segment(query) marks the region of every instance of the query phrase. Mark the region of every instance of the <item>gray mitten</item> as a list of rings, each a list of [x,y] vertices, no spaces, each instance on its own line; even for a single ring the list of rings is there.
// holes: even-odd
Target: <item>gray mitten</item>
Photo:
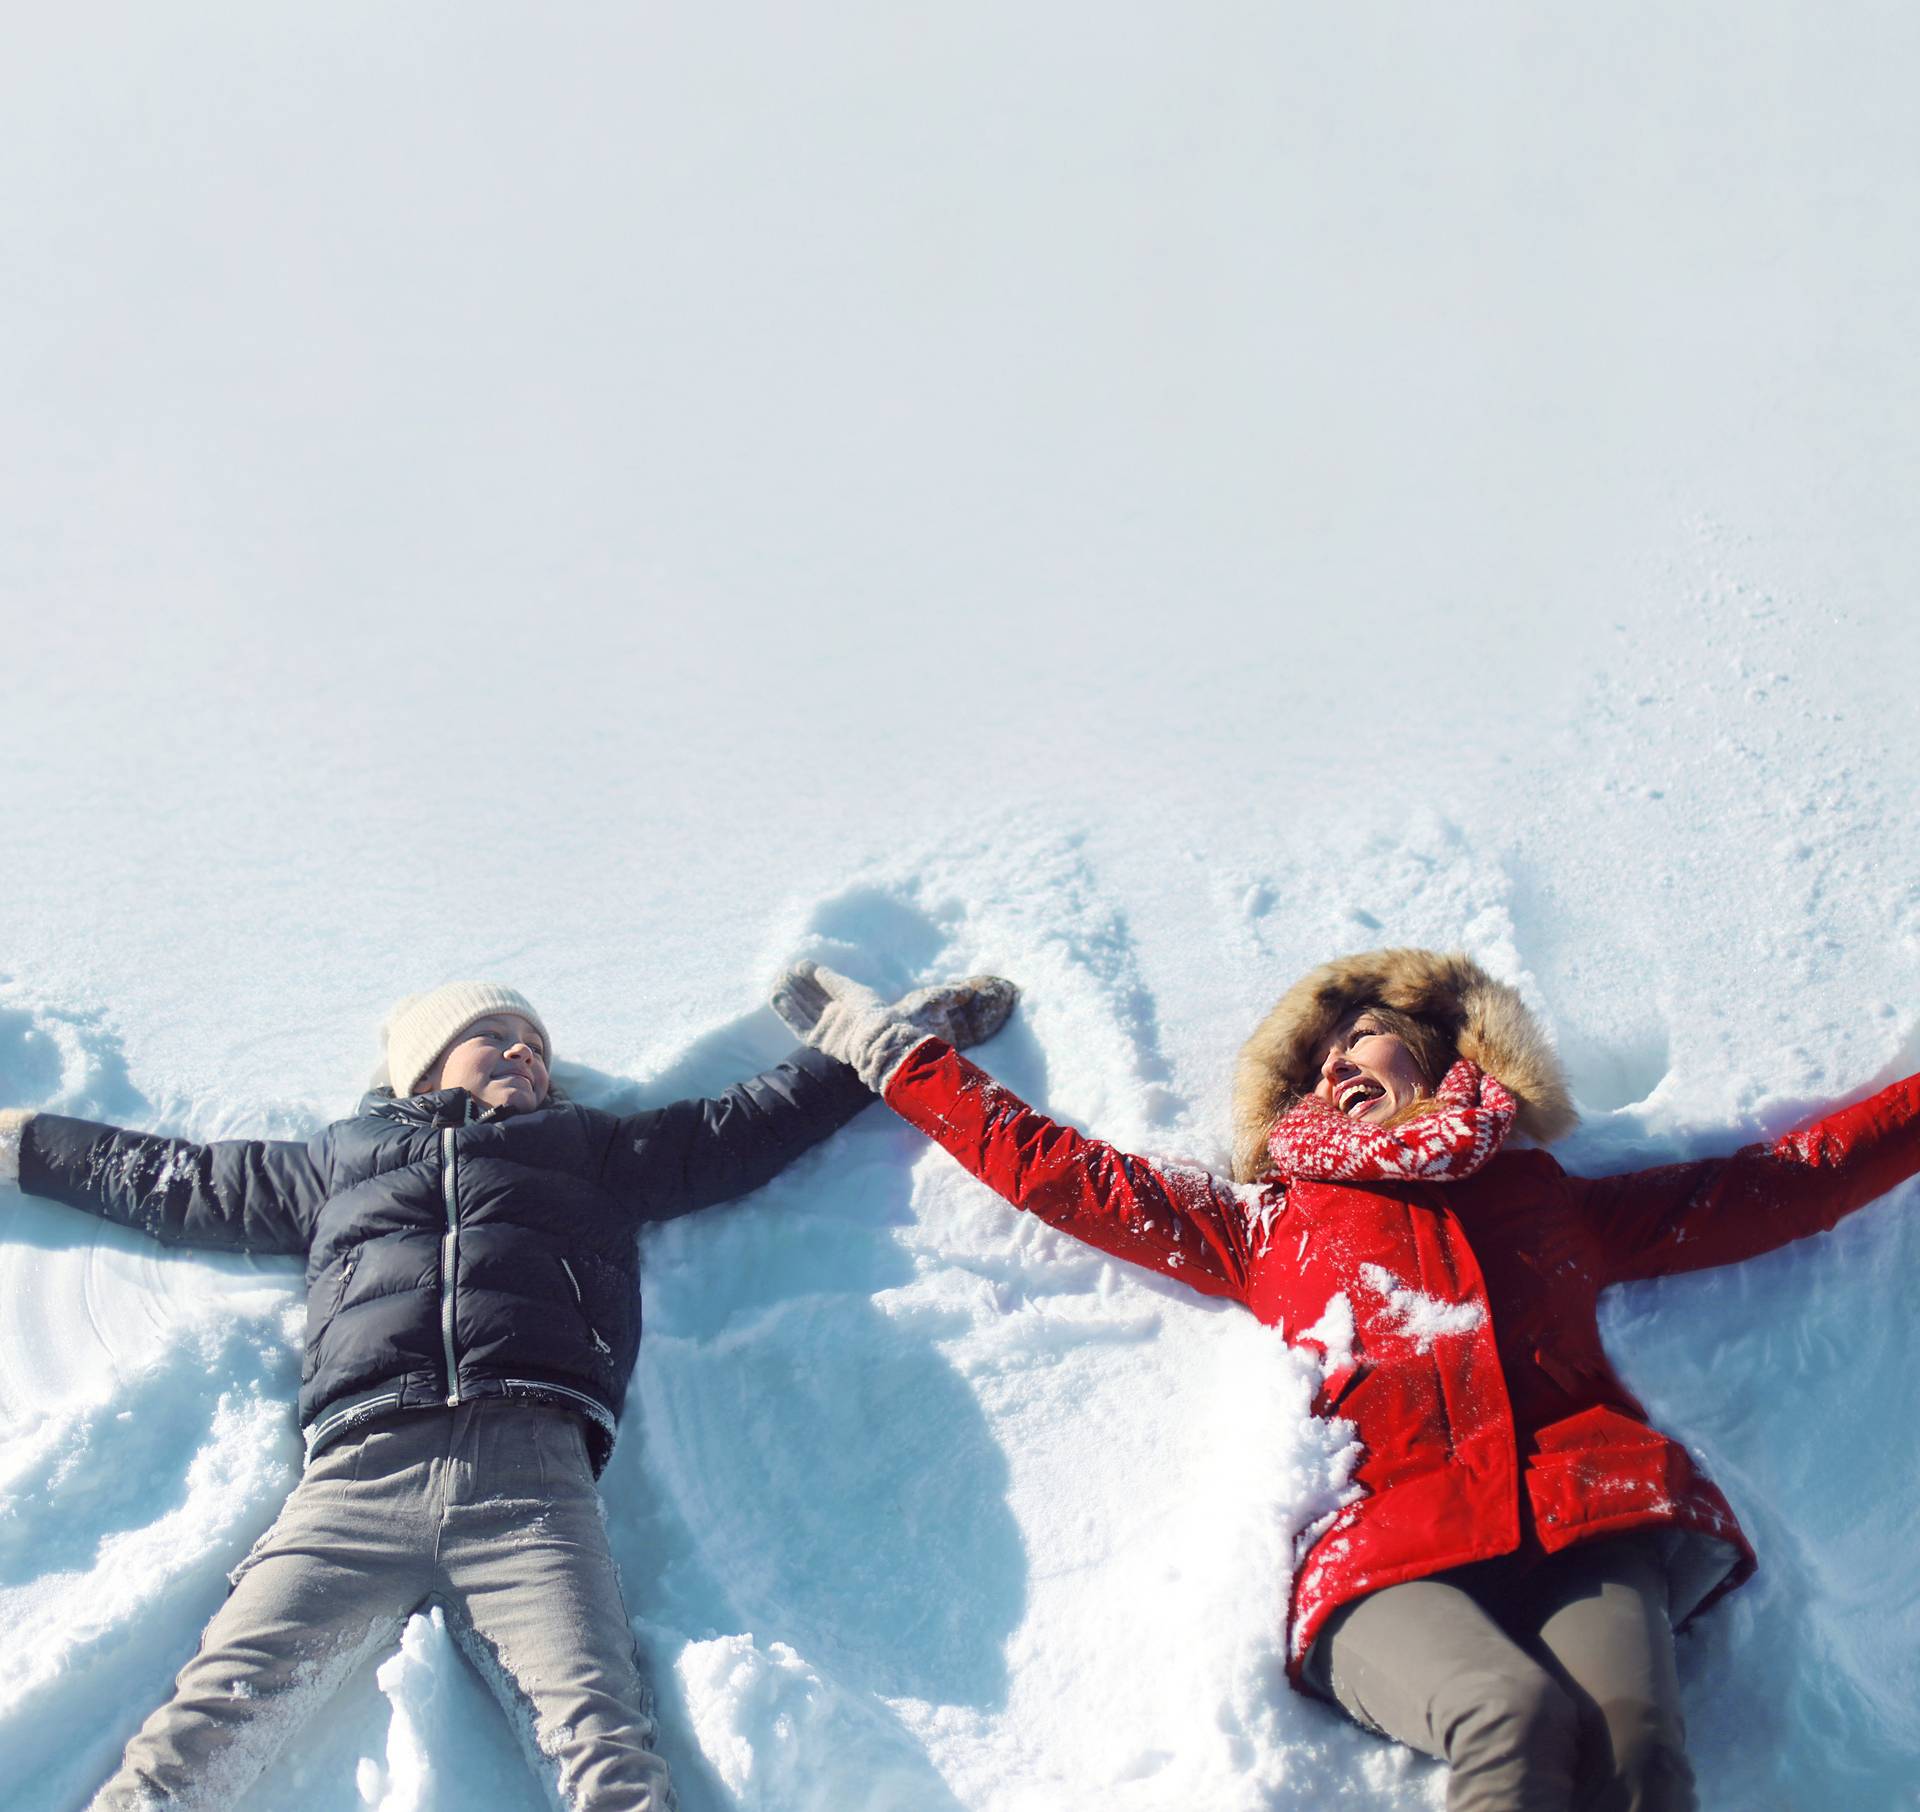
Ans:
[[[1017,988],[999,977],[979,976],[919,989],[890,1005],[876,992],[828,968],[803,960],[784,973],[771,998],[775,1011],[808,1045],[852,1066],[870,1088],[879,1093],[912,1049],[930,1035],[962,1048],[983,1041],[1004,1025],[1017,997]]]
[[[0,1109],[0,1184],[17,1184],[22,1136],[27,1124],[33,1116],[30,1110]]]

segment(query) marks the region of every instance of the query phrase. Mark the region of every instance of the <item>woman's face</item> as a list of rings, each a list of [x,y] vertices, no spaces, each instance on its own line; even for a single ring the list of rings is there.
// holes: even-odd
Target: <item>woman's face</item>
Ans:
[[[1351,1013],[1337,1026],[1321,1052],[1319,1079],[1312,1094],[1348,1117],[1375,1124],[1384,1124],[1429,1092],[1411,1053],[1400,1037],[1387,1030],[1371,1009],[1363,1008]]]

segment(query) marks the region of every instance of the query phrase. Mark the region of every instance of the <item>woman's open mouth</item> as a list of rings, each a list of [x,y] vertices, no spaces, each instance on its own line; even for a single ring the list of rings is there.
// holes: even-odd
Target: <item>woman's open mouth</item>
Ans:
[[[1339,1112],[1351,1116],[1363,1111],[1372,1101],[1384,1098],[1385,1089],[1378,1083],[1362,1078],[1343,1085],[1336,1095],[1336,1105]]]

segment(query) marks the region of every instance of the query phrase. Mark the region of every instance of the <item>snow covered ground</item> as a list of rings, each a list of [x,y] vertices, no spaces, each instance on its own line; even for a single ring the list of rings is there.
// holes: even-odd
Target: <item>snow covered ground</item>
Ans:
[[[460,973],[508,978],[540,1000],[579,1093],[629,1103],[721,1086],[785,1048],[763,989],[803,951],[883,985],[991,966],[1026,989],[988,1064],[1047,1109],[1127,1145],[1224,1164],[1231,1057],[1271,998],[1310,962],[1391,941],[1463,946],[1521,985],[1559,1038],[1587,1121],[1561,1156],[1592,1171],[1720,1151],[1920,1066],[1920,409],[1914,21],[1877,5],[1523,7],[935,3],[275,7],[98,0],[18,22],[0,76],[0,613],[0,1099],[200,1136],[302,1135],[352,1106],[393,998]],[[1440,1805],[1438,1772],[1285,1691],[1277,1672],[1288,1541],[1339,1476],[1298,1363],[1250,1323],[1025,1224],[877,1110],[751,1200],[662,1229],[648,1243],[647,1340],[605,1497],[687,1812],[1374,1812]],[[297,1280],[286,1265],[169,1253],[5,1190],[0,1208],[0,1803],[29,1812],[77,1809],[168,1681],[296,1472]],[[1827,1237],[1739,1269],[1618,1294],[1609,1345],[1660,1421],[1700,1450],[1761,1548],[1762,1574],[1681,1644],[1707,1812],[1920,1805],[1920,1568],[1913,1563],[1920,1191],[1911,1185]],[[426,1615],[276,1763],[243,1812],[532,1812],[543,1803],[487,1693]]]

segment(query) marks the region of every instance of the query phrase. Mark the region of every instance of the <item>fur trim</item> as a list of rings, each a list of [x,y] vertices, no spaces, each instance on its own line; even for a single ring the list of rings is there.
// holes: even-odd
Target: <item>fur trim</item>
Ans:
[[[1342,1018],[1359,1006],[1374,1004],[1414,1016],[1441,1030],[1457,1056],[1467,1058],[1503,1083],[1518,1101],[1517,1131],[1543,1145],[1566,1134],[1577,1122],[1560,1062],[1550,1040],[1512,986],[1493,978],[1464,954],[1397,947],[1343,957],[1310,972],[1287,991],[1240,1050],[1234,1090],[1234,1177],[1246,1183],[1271,1169],[1266,1142],[1274,1123],[1315,1082],[1316,1054]]]

